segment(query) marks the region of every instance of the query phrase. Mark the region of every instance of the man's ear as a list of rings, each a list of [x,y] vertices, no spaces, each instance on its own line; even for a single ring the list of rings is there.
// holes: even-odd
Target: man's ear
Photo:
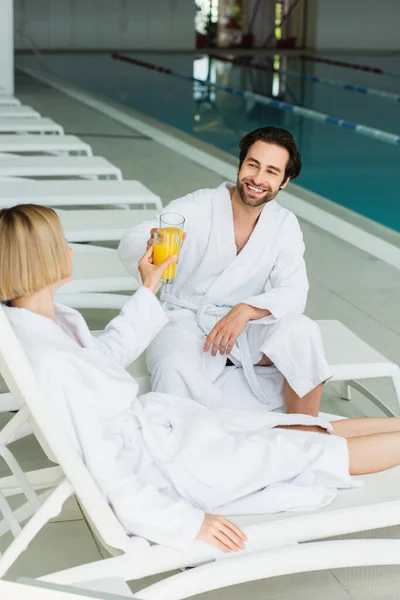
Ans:
[[[290,180],[290,178],[289,176],[286,180],[286,181],[283,182],[280,187],[280,190],[283,190],[288,184]]]

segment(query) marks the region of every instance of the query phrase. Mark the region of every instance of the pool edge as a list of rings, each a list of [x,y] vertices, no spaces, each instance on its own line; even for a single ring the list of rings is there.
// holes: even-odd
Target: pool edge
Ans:
[[[157,120],[102,96],[82,89],[52,74],[40,72],[16,65],[17,69],[98,111],[112,118],[130,128],[150,137],[155,141],[179,153],[210,170],[227,179],[235,181],[237,160],[227,153]],[[400,234],[347,208],[343,207],[296,184],[289,184],[288,188],[280,193],[279,198],[280,203],[290,209],[299,217],[342,240],[399,269],[400,269]]]

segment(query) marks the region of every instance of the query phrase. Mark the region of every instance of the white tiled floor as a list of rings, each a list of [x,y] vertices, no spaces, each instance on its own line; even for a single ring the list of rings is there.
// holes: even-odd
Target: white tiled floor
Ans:
[[[102,557],[85,522],[82,520],[51,523],[44,527],[26,551],[10,569],[6,578],[14,580],[21,576],[36,577],[63,569],[67,566],[71,567],[101,559]],[[3,549],[5,540],[1,545]]]
[[[215,598],[222,600],[242,600],[246,599],[257,600],[298,597],[296,594],[301,594],[300,598],[319,597],[318,594],[325,594],[327,599],[334,598],[334,593],[339,599],[343,589],[334,577],[329,571],[323,571],[311,574],[307,573],[303,574],[290,575],[285,577],[277,577],[269,579],[222,589],[217,592],[212,592],[196,596],[194,597],[204,600],[212,600]]]
[[[390,359],[400,363],[400,319],[399,315],[400,271],[341,241],[307,222],[302,222],[307,250],[307,262],[311,285],[307,313],[315,319],[328,318],[341,320]],[[18,76],[16,93],[23,103],[34,107],[44,116],[51,117],[63,125],[67,133],[75,133],[92,145],[95,154],[104,156],[123,169],[124,178],[137,178],[161,196],[165,202],[201,187],[213,187],[222,182],[222,178],[205,168],[170,150],[66,96],[25,76]],[[251,583],[198,596],[205,599],[240,599],[263,600],[277,598],[288,600],[343,600],[347,599],[386,600],[400,598],[400,567],[372,567],[300,574]],[[22,576],[36,576],[86,562],[100,560],[102,555],[76,505],[70,501],[56,522],[47,525],[9,571],[7,577],[13,579]],[[358,394],[350,403],[339,400],[337,385],[326,386],[324,397],[324,409],[330,412],[351,416],[376,413]],[[16,443],[15,447],[26,469],[39,468],[49,463],[31,436]],[[112,312],[84,311],[90,325],[97,329],[112,316]],[[378,379],[370,388],[388,397],[392,392],[387,382]],[[378,537],[400,537],[400,527],[373,533]],[[132,590],[145,586],[145,581],[131,583]],[[0,550],[5,547],[7,540],[3,539],[0,544]],[[0,414],[0,427],[7,417]],[[367,532],[352,537],[368,537]]]
[[[355,600],[398,600],[400,597],[399,588],[399,584],[387,583],[380,583],[382,584],[371,585],[367,587],[361,587],[356,589],[352,589],[350,597]]]

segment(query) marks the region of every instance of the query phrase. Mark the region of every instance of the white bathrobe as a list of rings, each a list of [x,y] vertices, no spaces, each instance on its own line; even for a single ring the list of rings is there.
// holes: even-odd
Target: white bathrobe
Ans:
[[[113,319],[99,338],[91,334],[83,318],[76,310],[56,305],[56,322],[25,309],[6,308],[7,315],[32,365],[51,411],[70,437],[108,502],[112,505],[118,518],[128,531],[156,542],[183,550],[194,540],[201,526],[205,512],[246,513],[265,513],[286,510],[313,509],[326,505],[334,498],[337,488],[354,486],[354,480],[349,475],[347,442],[341,437],[271,428],[279,424],[317,424],[329,430],[329,422],[313,417],[262,412],[219,410],[212,411],[193,401],[156,393],[137,397],[138,385],[124,368],[139,355],[168,320],[155,296],[146,288],[141,288],[128,302],[119,316]]]
[[[315,322],[303,315],[308,291],[308,281],[303,257],[304,247],[301,230],[294,214],[281,206],[274,200],[266,204],[248,241],[238,255],[236,250],[231,201],[229,190],[233,184],[225,183],[215,189],[203,189],[170,203],[162,212],[176,212],[184,215],[187,237],[183,243],[174,283],[164,287],[161,298],[170,322],[150,346],[147,355],[153,390],[194,399],[210,407],[232,407],[245,408],[262,404],[268,411],[283,406],[283,378],[301,398],[332,375],[325,358],[321,335]],[[226,355],[204,354],[203,347],[206,337],[216,322],[239,302],[271,311],[271,316],[249,322],[237,341],[229,357],[235,366],[226,368]],[[151,228],[158,226],[158,218],[139,225],[125,235],[119,247],[120,258],[130,272],[137,276],[137,262],[144,252]],[[275,367],[254,367],[264,354],[271,359]]]

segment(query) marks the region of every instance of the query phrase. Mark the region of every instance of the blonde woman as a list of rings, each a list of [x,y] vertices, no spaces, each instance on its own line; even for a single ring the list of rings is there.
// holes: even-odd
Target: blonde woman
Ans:
[[[33,205],[23,205],[0,211],[0,300],[4,302],[6,313],[33,367],[49,407],[69,436],[116,515],[128,531],[158,543],[184,550],[195,538],[213,544],[225,551],[238,551],[244,547],[246,539],[242,531],[222,514],[263,513],[302,509],[316,509],[332,501],[338,489],[359,485],[352,476],[387,469],[400,463],[400,420],[396,418],[343,420],[331,424],[323,419],[308,416],[234,410],[209,410],[197,402],[160,393],[137,396],[138,385],[124,368],[138,357],[168,321],[155,295],[163,270],[174,258],[157,267],[152,264],[152,248],[148,250],[139,263],[143,285],[127,302],[120,315],[113,319],[100,337],[93,337],[79,312],[54,302],[54,292],[72,277],[72,252],[66,243],[58,217],[52,209]]]

